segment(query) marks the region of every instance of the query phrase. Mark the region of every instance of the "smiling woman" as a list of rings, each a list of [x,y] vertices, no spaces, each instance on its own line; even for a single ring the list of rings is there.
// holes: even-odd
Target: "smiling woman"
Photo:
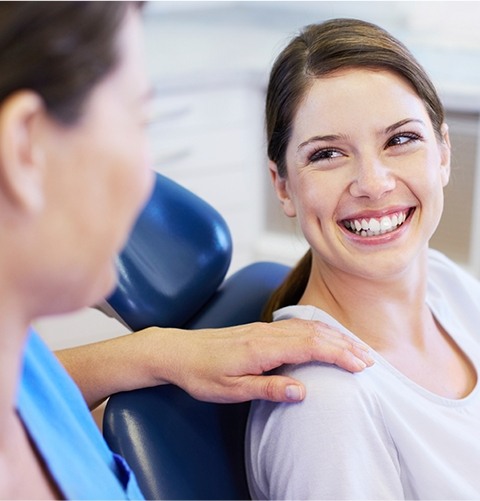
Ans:
[[[263,402],[253,404],[247,440],[249,449],[248,468],[252,491],[259,499],[374,499],[479,498],[480,482],[471,459],[480,455],[480,445],[471,439],[480,425],[480,390],[476,381],[480,365],[480,284],[448,259],[427,247],[443,211],[443,190],[450,176],[450,142],[442,106],[427,75],[401,43],[377,26],[357,20],[339,19],[308,27],[285,48],[273,66],[269,83],[266,108],[271,178],[286,217],[296,217],[310,249],[271,300],[264,314],[268,321],[294,317],[320,320],[369,345],[377,362],[367,373],[356,375],[319,363],[283,368],[278,372],[307,380],[308,399],[290,408]]]
[[[401,78],[391,72],[366,69],[348,69],[325,78],[316,79],[296,112],[286,153],[287,174],[283,177],[279,175],[274,162],[270,164],[276,190],[285,212],[290,217],[297,216],[303,233],[312,248],[315,266],[332,266],[349,274],[352,266],[365,267],[365,259],[371,260],[373,249],[378,250],[375,272],[384,278],[397,271],[390,263],[393,254],[402,249],[401,255],[405,264],[410,263],[411,255],[405,252],[406,227],[410,225],[409,248],[415,255],[427,243],[436,227],[441,213],[443,195],[442,188],[448,180],[449,168],[449,152],[447,135],[437,144],[436,135],[424,105],[412,88]],[[395,232],[380,232],[381,224],[391,224],[390,216],[396,216],[397,227]],[[345,230],[350,221],[365,226],[358,234]],[[411,239],[412,230],[417,235],[416,246]],[[404,215],[408,224],[398,225],[398,217],[403,222]],[[395,257],[397,268],[403,262]],[[412,227],[418,220],[423,227]],[[366,246],[370,249],[368,254],[361,249]],[[388,261],[388,269],[381,266]]]

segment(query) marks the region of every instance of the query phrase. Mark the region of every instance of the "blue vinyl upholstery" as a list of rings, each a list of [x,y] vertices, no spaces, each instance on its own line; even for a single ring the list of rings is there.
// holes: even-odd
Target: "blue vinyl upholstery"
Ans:
[[[135,330],[154,325],[161,325],[173,327],[184,325],[186,318],[195,314],[216,290],[224,278],[230,264],[232,249],[231,235],[225,221],[216,210],[200,198],[171,180],[157,173],[155,184],[151,197],[134,226],[133,231],[117,262],[119,277],[116,289],[106,302],[117,312],[121,312],[122,321]]]
[[[191,329],[230,326],[259,320],[262,308],[270,294],[285,278],[288,268],[277,263],[254,263],[242,269],[223,281],[230,261],[231,241],[226,223],[213,208],[183,188],[159,175],[151,198],[135,227],[130,239],[118,262],[120,278],[116,290],[107,301],[119,317],[135,330],[151,325],[181,327]],[[196,401],[177,386],[165,385],[112,395],[104,413],[103,431],[106,439],[112,449],[125,457],[136,474],[141,488],[148,499],[249,499],[244,466],[244,435],[249,404],[215,404]]]

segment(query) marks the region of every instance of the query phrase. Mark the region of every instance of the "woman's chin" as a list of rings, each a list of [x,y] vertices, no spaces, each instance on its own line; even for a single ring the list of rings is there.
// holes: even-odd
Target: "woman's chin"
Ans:
[[[103,301],[107,297],[113,292],[117,284],[118,279],[118,275],[116,266],[114,262],[112,262],[109,267],[106,271],[104,281],[102,285],[103,289],[102,293],[95,304],[99,301]]]
[[[96,279],[92,280],[90,284],[90,287],[84,302],[83,307],[91,307],[103,303],[105,299],[113,292],[117,283],[118,276],[115,264],[112,262],[103,270],[97,274]]]

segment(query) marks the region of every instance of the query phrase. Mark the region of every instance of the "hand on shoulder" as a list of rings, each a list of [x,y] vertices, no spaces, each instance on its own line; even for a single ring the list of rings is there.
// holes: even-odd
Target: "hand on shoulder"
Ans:
[[[183,388],[193,396],[201,400],[221,402],[238,402],[256,399],[264,399],[278,402],[303,400],[305,396],[305,387],[303,383],[289,376],[265,374],[283,364],[298,364],[313,361],[323,362],[336,365],[351,372],[358,372],[373,364],[367,348],[349,337],[320,322],[295,319],[289,319],[271,323],[256,323],[221,329],[209,329],[194,331],[174,331],[170,340],[171,349],[178,351],[178,359],[174,364],[177,370],[171,374],[171,381]]]

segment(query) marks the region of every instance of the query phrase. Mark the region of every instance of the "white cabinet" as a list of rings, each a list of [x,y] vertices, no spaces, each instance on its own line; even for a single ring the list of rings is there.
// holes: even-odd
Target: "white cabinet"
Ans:
[[[480,278],[480,207],[479,203],[480,189],[480,110],[467,112],[456,109],[448,109],[446,118],[449,125],[452,145],[452,167],[450,181],[445,190],[445,203],[443,216],[439,226],[431,241],[431,246],[442,251]]]
[[[210,79],[206,82],[195,82],[190,85],[180,85],[164,86],[158,89],[158,96],[154,102],[153,120],[149,131],[152,145],[154,168],[194,192],[215,207],[226,220],[232,234],[234,248],[231,272],[253,260],[252,250],[263,226],[262,180],[265,167],[263,148],[263,108],[264,90],[257,80],[244,76]]]

